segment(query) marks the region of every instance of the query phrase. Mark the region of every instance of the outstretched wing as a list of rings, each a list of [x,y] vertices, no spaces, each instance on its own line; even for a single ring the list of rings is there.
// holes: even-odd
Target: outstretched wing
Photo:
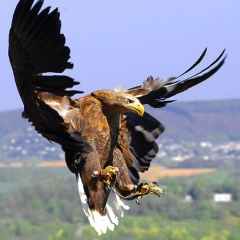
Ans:
[[[164,126],[157,120],[149,114],[146,111],[142,117],[132,113],[127,113],[123,116],[121,132],[120,133],[119,146],[121,150],[128,167],[130,177],[133,183],[136,185],[139,183],[139,177],[138,172],[142,172],[147,171],[150,166],[151,161],[155,158],[158,151],[158,146],[156,140],[164,131]]]
[[[67,69],[73,68],[73,64],[67,61],[70,57],[70,49],[65,44],[65,39],[64,35],[60,33],[61,23],[59,19],[59,13],[57,8],[50,13],[50,7],[45,8],[44,10],[40,11],[43,1],[38,1],[32,8],[33,0],[20,0],[14,13],[12,23],[9,34],[9,56],[15,79],[18,90],[24,105],[24,111],[23,116],[33,123],[37,131],[49,140],[61,144],[64,150],[69,150],[77,149],[83,152],[87,152],[91,151],[91,147],[87,144],[85,139],[79,135],[75,126],[69,119],[77,119],[81,123],[81,119],[74,108],[74,101],[68,97],[81,91],[65,90],[79,83],[67,76],[61,75],[42,75],[45,73],[60,73]]]
[[[116,90],[130,93],[139,99],[142,104],[147,104],[155,108],[159,108],[163,107],[167,104],[172,102],[175,100],[165,100],[192,87],[206,80],[219,70],[224,63],[226,56],[224,56],[225,50],[208,66],[199,72],[184,80],[177,80],[197,66],[203,59],[207,51],[206,48],[195,63],[183,73],[177,77],[172,77],[165,81],[162,81],[158,78],[154,79],[150,77],[140,86],[125,90],[117,89]],[[133,163],[133,168],[129,167],[129,172],[134,183],[138,182],[138,176],[137,172],[143,172],[148,170],[151,162],[155,157],[158,151],[158,147],[155,141],[164,131],[163,125],[151,116],[145,112],[144,116],[140,117],[131,113],[125,113],[126,128],[128,129],[125,134],[129,138],[123,136],[122,139],[128,139],[129,147],[131,151],[131,156]]]
[[[178,80],[181,77],[196,67],[203,59],[206,54],[207,50],[205,49],[197,61],[187,70],[183,73],[176,77],[172,77],[165,81],[163,81],[159,78],[153,79],[151,76],[146,79],[141,86],[134,87],[125,91],[135,96],[139,99],[142,104],[148,104],[152,107],[157,108],[164,107],[168,103],[173,101],[166,101],[166,99],[185,91],[190,88],[208,79],[219,70],[224,63],[226,58],[225,51],[224,49],[219,56],[209,65],[205,68],[199,72],[186,79]]]

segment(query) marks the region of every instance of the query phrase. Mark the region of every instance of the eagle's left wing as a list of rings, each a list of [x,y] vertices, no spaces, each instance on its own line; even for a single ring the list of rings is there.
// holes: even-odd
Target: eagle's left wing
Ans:
[[[199,72],[186,79],[178,80],[182,76],[190,71],[200,63],[204,57],[207,51],[206,48],[195,63],[183,73],[177,77],[172,77],[165,81],[163,81],[159,78],[154,79],[150,77],[140,86],[125,90],[123,90],[119,87],[114,90],[121,91],[129,93],[137,97],[142,104],[147,104],[155,108],[160,108],[166,106],[166,104],[173,102],[175,100],[165,100],[192,87],[208,79],[219,70],[224,63],[226,58],[224,49],[221,53],[211,64]],[[128,144],[132,161],[132,166],[129,167],[129,172],[132,180],[136,185],[139,179],[138,172],[142,172],[147,171],[150,166],[151,161],[154,159],[158,151],[158,147],[155,140],[163,133],[164,127],[161,123],[149,114],[145,112],[143,116],[141,117],[131,113],[126,113],[124,118],[125,126],[129,131],[125,131],[125,136],[122,135],[121,139],[124,139],[124,145]]]

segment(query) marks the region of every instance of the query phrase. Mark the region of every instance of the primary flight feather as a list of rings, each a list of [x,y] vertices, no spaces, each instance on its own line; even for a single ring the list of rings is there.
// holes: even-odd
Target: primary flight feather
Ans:
[[[193,76],[183,80],[179,79],[201,62],[207,52],[206,48],[198,60],[187,70],[176,78],[170,78],[164,81],[150,77],[139,86],[124,90],[119,87],[114,90],[98,90],[80,98],[72,99],[73,95],[82,91],[67,89],[79,84],[70,77],[61,74],[64,70],[73,68],[73,64],[69,62],[70,50],[65,44],[65,36],[60,32],[61,28],[60,15],[57,9],[50,11],[50,6],[42,10],[43,0],[37,1],[35,5],[33,0],[20,0],[15,10],[9,34],[9,58],[13,71],[16,85],[24,105],[23,117],[28,119],[39,133],[48,140],[60,144],[64,152],[67,166],[76,176],[78,184],[78,188],[84,211],[91,224],[99,234],[106,233],[107,229],[113,230],[118,223],[118,218],[123,216],[123,210],[128,209],[127,200],[140,199],[143,195],[152,194],[158,195],[164,192],[156,183],[139,183],[139,172],[147,171],[158,151],[158,147],[155,141],[164,130],[163,124],[144,111],[144,103],[156,108],[160,108],[173,101],[167,99],[209,78],[223,65],[225,59],[224,50],[212,64]],[[54,75],[47,73],[59,73]]]

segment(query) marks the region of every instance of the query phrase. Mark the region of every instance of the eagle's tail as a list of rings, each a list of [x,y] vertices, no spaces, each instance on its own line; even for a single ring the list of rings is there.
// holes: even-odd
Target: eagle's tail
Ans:
[[[110,193],[106,206],[106,215],[102,216],[99,212],[94,210],[90,210],[87,200],[87,196],[84,190],[83,184],[79,173],[77,177],[78,187],[79,192],[81,203],[82,201],[83,210],[85,214],[88,218],[91,225],[97,231],[98,235],[105,234],[107,230],[108,229],[112,231],[114,230],[115,225],[118,225],[118,221],[119,217],[123,217],[124,215],[123,209],[124,210],[128,210],[129,206],[125,203],[125,201],[121,199],[113,192]]]

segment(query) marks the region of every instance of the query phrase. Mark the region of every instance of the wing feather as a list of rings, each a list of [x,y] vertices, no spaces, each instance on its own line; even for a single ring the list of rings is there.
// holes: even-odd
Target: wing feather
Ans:
[[[79,125],[78,130],[81,128],[81,117],[78,111],[73,111],[75,102],[68,97],[76,93],[81,93],[81,91],[71,90],[65,90],[79,84],[70,77],[62,75],[42,75],[49,72],[56,73],[60,73],[67,69],[73,68],[73,64],[68,61],[70,57],[70,49],[65,44],[65,39],[64,35],[60,33],[61,25],[59,17],[59,13],[57,9],[50,12],[50,6],[41,11],[43,1],[39,1],[32,7],[34,0],[20,0],[13,15],[13,19],[9,33],[9,57],[18,90],[24,105],[24,111],[23,116],[33,123],[37,131],[49,140],[59,143],[65,151],[73,151],[80,150],[87,153],[92,150],[90,146],[86,141],[86,138],[81,136],[80,132],[76,130],[75,125]],[[69,118],[73,120],[70,123]]]
[[[155,108],[160,108],[166,106],[166,104],[173,102],[175,100],[165,100],[192,87],[206,80],[218,71],[225,62],[226,56],[224,56],[225,50],[223,50],[219,56],[209,65],[199,72],[184,80],[177,80],[177,78],[181,77],[196,67],[203,59],[206,54],[207,49],[206,48],[195,63],[183,73],[176,77],[169,78],[166,82],[158,78],[154,79],[150,76],[142,85],[125,90],[118,88],[116,90],[130,93],[138,98],[142,104],[147,104]],[[148,170],[151,162],[155,157],[158,151],[158,147],[155,141],[164,130],[164,126],[146,112],[142,118],[130,113],[126,113],[126,125],[128,130],[129,142],[129,148],[131,149],[132,157],[133,167],[129,167],[129,172],[133,182],[137,182],[139,178],[136,172],[142,172]]]
[[[187,70],[182,74],[177,77],[172,77],[165,81],[158,78],[154,79],[150,76],[141,86],[134,87],[124,91],[130,93],[138,98],[142,104],[149,104],[151,107],[158,108],[164,107],[167,104],[172,102],[172,100],[165,101],[166,99],[171,97],[184,91],[208,79],[219,70],[224,63],[226,58],[225,51],[224,49],[219,56],[209,65],[205,68],[199,72],[186,79],[180,80],[176,80],[191,70],[199,64],[203,59],[206,53],[206,48],[197,61]]]
[[[132,181],[135,185],[139,179],[137,172],[142,172],[147,171],[150,166],[152,159],[154,159],[158,151],[158,147],[155,141],[164,131],[164,126],[158,121],[153,117],[146,112],[142,117],[132,113],[126,113],[124,120],[127,131],[123,131],[120,142],[122,146],[127,145],[126,149],[130,148],[130,157],[133,164],[128,164],[129,173]]]

